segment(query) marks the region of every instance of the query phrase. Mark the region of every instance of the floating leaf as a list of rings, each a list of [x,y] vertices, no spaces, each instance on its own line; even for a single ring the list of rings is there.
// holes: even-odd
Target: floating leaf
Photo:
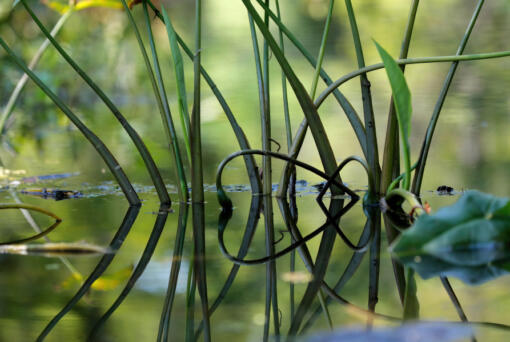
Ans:
[[[424,214],[419,217],[411,228],[404,232],[391,248],[394,254],[406,264],[414,268],[424,278],[441,275],[449,275],[457,277],[471,284],[480,283],[510,271],[510,200],[506,198],[498,198],[494,196],[476,191],[467,191],[456,203],[451,206],[443,208],[433,215]]]

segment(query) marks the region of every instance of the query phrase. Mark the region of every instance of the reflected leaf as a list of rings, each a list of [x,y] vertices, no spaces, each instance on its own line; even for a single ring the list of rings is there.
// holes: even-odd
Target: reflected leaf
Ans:
[[[111,249],[104,247],[81,242],[76,243],[54,243],[32,244],[14,244],[0,245],[0,254],[36,255],[48,256],[75,255],[83,255],[104,254],[111,253]]]
[[[392,251],[403,263],[412,267],[424,278],[440,275],[448,275],[457,277],[470,284],[475,284],[483,282],[505,273],[510,269],[510,251],[508,247],[510,242],[510,200],[506,198],[501,198],[475,191],[468,191],[453,205],[441,209],[433,215],[424,214],[419,217],[411,228],[402,233],[401,237],[391,246]]]
[[[112,274],[106,275],[101,276],[92,284],[91,289],[99,291],[108,291],[112,290],[116,288],[121,284],[125,282],[130,276],[134,266],[131,265]],[[67,279],[61,284],[61,289],[67,289],[75,287],[82,285],[85,279],[80,273],[75,272]]]
[[[406,324],[393,328],[381,328],[368,331],[367,330],[355,329],[345,330],[314,336],[306,340],[309,342],[398,342],[409,342],[407,341],[419,342],[440,341],[444,342],[457,341],[460,339],[470,337],[472,333],[472,329],[468,325],[447,323],[439,322],[435,323],[431,322],[418,322],[416,323]]]

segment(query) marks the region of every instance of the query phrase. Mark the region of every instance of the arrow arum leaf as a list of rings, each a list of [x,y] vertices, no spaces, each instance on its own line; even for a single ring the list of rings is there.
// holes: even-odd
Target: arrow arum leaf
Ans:
[[[391,247],[392,252],[405,264],[412,267],[424,278],[441,275],[455,276],[471,284],[480,283],[510,271],[510,199],[497,197],[476,191],[467,191],[457,202],[451,206],[443,208],[433,215],[422,214],[416,221],[411,228],[402,233],[400,237]]]

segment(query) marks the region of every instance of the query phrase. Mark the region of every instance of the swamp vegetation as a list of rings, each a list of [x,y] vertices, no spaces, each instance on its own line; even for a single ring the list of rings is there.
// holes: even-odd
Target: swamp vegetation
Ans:
[[[507,314],[510,259],[510,185],[507,179],[510,151],[508,147],[510,67],[510,6],[507,1],[239,0],[68,0],[4,0],[0,5],[0,106],[2,234],[0,241],[1,289],[0,340],[179,341],[409,341],[501,341],[510,335],[510,318]]]

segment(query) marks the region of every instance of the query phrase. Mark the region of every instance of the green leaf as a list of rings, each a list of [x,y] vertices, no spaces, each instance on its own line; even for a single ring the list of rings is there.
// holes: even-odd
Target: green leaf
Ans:
[[[191,150],[189,137],[190,127],[190,123],[186,93],[184,69],[182,56],[179,47],[176,33],[173,27],[170,19],[163,5],[161,9],[168,36],[171,51],[173,59],[173,63],[176,77],[177,89],[177,93],[179,105],[180,119],[185,142],[187,152],[189,160],[191,160]]]
[[[442,208],[432,215],[422,214],[411,227],[401,235],[399,239],[391,246],[392,252],[405,264],[412,267],[424,278],[440,275],[449,275],[457,277],[471,284],[482,282],[505,273],[509,270],[510,260],[510,200],[506,198],[501,198],[475,191],[467,191],[456,203],[448,207]]]
[[[392,91],[396,112],[402,143],[403,156],[405,165],[406,176],[404,180],[404,187],[407,191],[410,184],[410,150],[409,137],[411,129],[411,119],[412,113],[411,94],[402,71],[400,67],[387,51],[382,48],[378,43],[374,41],[382,60],[389,79]]]

